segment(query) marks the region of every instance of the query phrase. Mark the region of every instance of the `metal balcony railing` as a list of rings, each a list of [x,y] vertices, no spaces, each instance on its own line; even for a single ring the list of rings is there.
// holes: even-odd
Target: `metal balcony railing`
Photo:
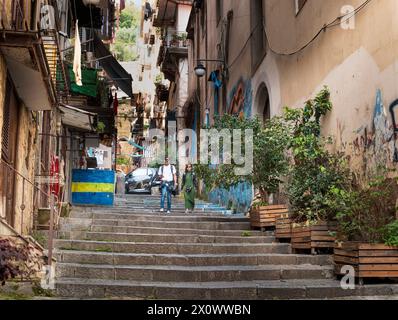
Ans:
[[[163,39],[163,44],[167,47],[186,48],[188,47],[188,43],[187,34],[186,32],[169,32]]]

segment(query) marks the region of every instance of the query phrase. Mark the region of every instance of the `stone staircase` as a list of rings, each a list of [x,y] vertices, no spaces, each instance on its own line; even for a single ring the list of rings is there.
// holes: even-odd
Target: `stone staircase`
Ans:
[[[158,197],[128,196],[119,198],[114,208],[74,208],[70,217],[62,220],[58,238],[55,242],[57,263],[56,270],[56,293],[61,297],[88,299],[92,298],[107,299],[199,299],[315,299],[336,298],[348,296],[369,296],[398,294],[397,286],[377,285],[358,287],[354,290],[344,290],[340,288],[340,282],[333,279],[333,267],[329,256],[292,255],[290,245],[276,243],[273,234],[250,230],[250,223],[246,217],[225,215],[225,210],[201,202],[197,203],[200,210],[193,214],[185,215],[181,201],[174,205],[172,215],[159,214]]]

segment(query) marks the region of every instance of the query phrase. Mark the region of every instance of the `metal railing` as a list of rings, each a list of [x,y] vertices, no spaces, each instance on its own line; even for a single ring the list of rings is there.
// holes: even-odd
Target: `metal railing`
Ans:
[[[166,35],[163,39],[163,44],[167,47],[187,48],[188,46],[187,32],[171,32]]]
[[[5,221],[15,229],[17,223],[15,220],[16,214],[15,209],[17,205],[15,202],[19,198],[21,202],[19,206],[20,210],[20,230],[16,230],[22,236],[27,235],[24,227],[26,223],[25,218],[25,213],[27,201],[25,197],[29,193],[27,189],[30,185],[32,198],[31,207],[32,211],[30,215],[32,219],[29,223],[27,230],[28,235],[33,235],[34,216],[33,212],[35,207],[35,200],[37,192],[48,199],[50,204],[50,215],[48,241],[48,265],[51,266],[52,262],[53,252],[54,228],[57,228],[60,214],[60,210],[55,210],[56,203],[55,202],[55,195],[51,192],[51,188],[46,188],[50,191],[45,192],[29,179],[22,174],[11,165],[5,161],[0,156],[0,170],[3,174],[0,179],[4,179],[4,175],[12,174],[11,179],[14,181],[11,184],[12,200],[10,211],[11,217],[6,217]],[[22,183],[21,190],[16,191],[20,185],[17,178],[22,179]],[[16,197],[17,193],[20,197]],[[59,204],[57,209],[60,209]]]

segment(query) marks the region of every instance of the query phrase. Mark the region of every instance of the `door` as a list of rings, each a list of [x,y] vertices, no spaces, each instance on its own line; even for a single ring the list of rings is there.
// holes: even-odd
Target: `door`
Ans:
[[[14,227],[15,226],[14,203],[15,172],[10,168],[15,168],[16,153],[17,145],[18,121],[18,111],[19,105],[13,84],[8,77],[6,87],[6,95],[4,103],[2,132],[1,151],[1,156],[2,160],[0,168],[0,178],[1,180],[0,191],[2,206],[2,210],[5,215],[7,223]]]

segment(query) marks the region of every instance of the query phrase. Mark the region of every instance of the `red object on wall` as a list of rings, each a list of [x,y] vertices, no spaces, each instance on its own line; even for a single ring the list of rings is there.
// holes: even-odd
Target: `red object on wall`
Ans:
[[[59,180],[60,164],[59,157],[55,156],[52,156],[51,158],[50,177],[51,178],[50,189],[51,193],[57,196],[59,195],[60,189]]]

